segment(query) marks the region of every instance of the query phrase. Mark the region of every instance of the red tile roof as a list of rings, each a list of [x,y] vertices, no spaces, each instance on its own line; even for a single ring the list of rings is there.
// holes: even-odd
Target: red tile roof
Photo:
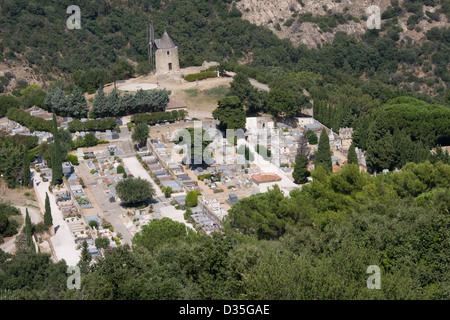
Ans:
[[[282,180],[282,178],[276,174],[257,174],[259,175],[254,175],[253,174],[252,179],[258,183],[266,183],[280,181]]]

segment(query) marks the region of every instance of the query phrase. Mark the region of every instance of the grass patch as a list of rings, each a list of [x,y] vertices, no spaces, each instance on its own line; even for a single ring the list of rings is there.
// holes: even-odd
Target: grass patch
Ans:
[[[229,92],[229,87],[224,85],[222,85],[220,86],[206,90],[202,92],[203,94],[209,97],[216,97],[220,99],[221,98],[225,97],[228,92]]]
[[[20,216],[14,216],[10,217],[10,220],[15,220],[19,225],[20,226],[24,224],[24,218],[21,214]]]
[[[188,96],[193,98],[194,97],[198,97],[199,93],[199,90],[197,89],[188,89],[183,91],[185,91],[185,92]]]

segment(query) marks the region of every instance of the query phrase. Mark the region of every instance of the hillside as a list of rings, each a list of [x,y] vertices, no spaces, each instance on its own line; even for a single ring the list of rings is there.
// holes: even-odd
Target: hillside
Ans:
[[[0,92],[12,92],[18,84],[21,89],[27,83],[36,83],[46,89],[58,79],[68,92],[75,85],[93,94],[99,85],[111,82],[115,79],[127,79],[135,75],[146,75],[150,70],[147,60],[147,22],[154,21],[156,37],[161,36],[164,26],[180,49],[180,67],[199,66],[205,61],[222,61],[247,65],[268,75],[287,70],[295,72],[306,71],[335,78],[340,72],[365,80],[372,79],[413,92],[444,96],[450,80],[448,64],[450,55],[448,17],[450,10],[449,2],[437,0],[378,1],[382,14],[382,30],[368,30],[365,24],[365,11],[370,1],[284,0],[274,2],[267,0],[244,0],[240,1],[172,0],[168,1],[152,0],[126,1],[85,0],[77,2],[82,12],[82,30],[70,30],[66,29],[67,7],[73,3],[67,0],[52,1],[44,0],[37,2],[0,0],[0,73]]]
[[[243,14],[243,18],[257,25],[261,25],[268,28],[281,38],[291,40],[295,46],[303,44],[310,48],[316,48],[322,44],[332,42],[336,33],[342,31],[359,37],[367,32],[367,8],[372,5],[379,5],[382,15],[382,30],[385,34],[391,26],[398,26],[399,41],[410,39],[413,44],[426,41],[426,32],[435,27],[441,28],[448,26],[448,3],[444,9],[440,1],[414,1],[402,0],[398,1],[380,0],[375,2],[365,0],[361,1],[343,0],[339,1],[331,0],[280,0],[275,2],[270,0],[244,0],[237,2],[237,7]],[[394,11],[397,19],[392,19]]]

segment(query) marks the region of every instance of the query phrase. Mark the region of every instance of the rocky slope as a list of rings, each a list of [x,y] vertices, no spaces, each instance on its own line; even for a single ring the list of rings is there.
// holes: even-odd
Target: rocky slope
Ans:
[[[331,42],[338,31],[343,31],[350,35],[360,36],[367,31],[367,17],[371,15],[365,11],[372,5],[378,5],[382,13],[392,4],[390,0],[291,0],[241,0],[236,2],[236,6],[243,14],[242,18],[255,24],[269,27],[279,38],[290,39],[296,46],[303,44],[310,48],[315,48],[322,43]],[[424,40],[426,31],[436,26],[440,27],[449,26],[445,14],[440,14],[440,21],[434,21],[425,17],[419,21],[413,30],[407,29],[407,20],[413,13],[404,11],[398,18],[398,25],[402,30],[399,35],[401,40],[409,37],[414,42],[420,42]],[[312,20],[302,17],[306,14],[310,14],[317,20],[337,14],[345,19],[330,27],[325,24],[320,25],[317,21],[311,22],[301,20]],[[423,11],[434,12],[439,9],[440,5],[433,7],[423,6]],[[404,0],[400,0],[398,5],[402,7]],[[386,21],[382,20],[382,24]]]

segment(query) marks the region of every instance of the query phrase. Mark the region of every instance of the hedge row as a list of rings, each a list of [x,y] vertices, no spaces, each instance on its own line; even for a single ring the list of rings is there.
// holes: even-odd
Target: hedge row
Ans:
[[[115,127],[115,119],[113,118],[107,118],[103,119],[99,119],[89,120],[85,122],[83,122],[77,119],[75,119],[69,123],[68,128],[69,132],[94,131],[100,131],[113,130]]]
[[[217,72],[215,71],[205,71],[203,72],[202,72],[194,74],[190,74],[184,77],[185,80],[189,82],[193,82],[197,80],[201,80],[209,78],[213,78],[217,77]]]
[[[44,120],[44,119],[33,116],[26,112],[15,108],[10,108],[6,114],[7,118],[20,124],[28,128],[31,132],[35,131],[39,131],[52,132],[53,130],[53,125],[52,121],[48,120]]]
[[[186,110],[175,110],[170,112],[156,112],[149,114],[137,114],[133,115],[131,119],[133,123],[138,124],[142,124],[153,125],[157,123],[166,122],[171,122],[179,120],[184,120],[187,114]]]

